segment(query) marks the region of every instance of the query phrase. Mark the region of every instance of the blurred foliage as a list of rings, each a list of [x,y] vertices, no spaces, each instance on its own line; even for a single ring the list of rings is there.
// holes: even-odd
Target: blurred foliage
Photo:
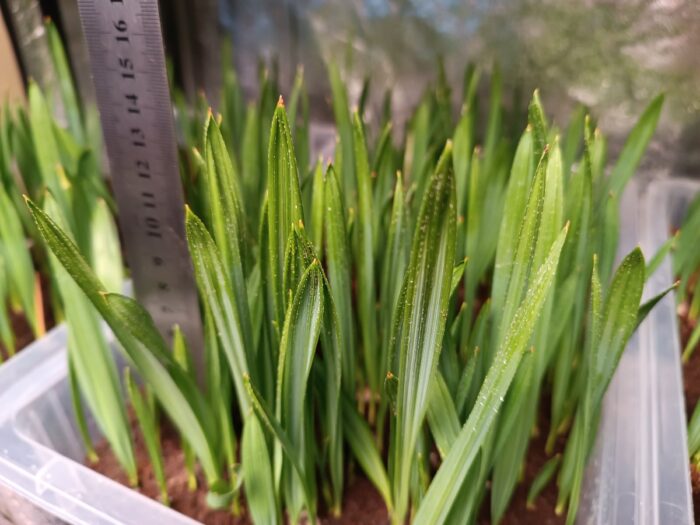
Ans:
[[[324,63],[332,59],[343,66],[351,102],[359,100],[364,78],[370,78],[372,86],[366,117],[379,116],[384,90],[393,87],[393,110],[399,121],[408,117],[408,108],[415,107],[426,84],[433,81],[435,59],[444,58],[447,75],[453,85],[459,81],[466,62],[500,63],[505,87],[521,86],[523,103],[533,87],[539,87],[555,121],[568,114],[575,103],[582,103],[598,115],[605,115],[601,123],[612,135],[611,149],[621,146],[614,138],[630,127],[634,118],[654,93],[666,92],[667,107],[661,123],[660,144],[650,149],[666,160],[651,165],[667,164],[674,157],[688,155],[687,149],[673,146],[679,137],[685,142],[698,135],[697,117],[700,106],[700,58],[695,51],[700,43],[700,3],[684,0],[580,0],[563,2],[558,0],[350,0],[296,0],[281,4],[269,1],[246,5],[230,0],[222,2],[222,24],[232,32],[243,86],[254,84],[255,70],[253,62],[260,53],[279,58],[281,85],[291,85],[292,65],[302,61],[311,96],[323,97],[329,91]],[[680,162],[682,169],[689,170],[696,162]]]

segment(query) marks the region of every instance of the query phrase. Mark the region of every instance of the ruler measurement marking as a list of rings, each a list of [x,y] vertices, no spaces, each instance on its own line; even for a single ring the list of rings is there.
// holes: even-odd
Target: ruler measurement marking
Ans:
[[[165,335],[169,335],[173,324],[180,324],[193,348],[198,372],[202,379],[201,324],[191,265],[184,237],[184,206],[179,176],[178,157],[161,35],[157,0],[78,0],[82,23],[88,47],[101,117],[113,178],[113,184],[120,211],[120,219],[137,295],[153,316],[157,326]]]

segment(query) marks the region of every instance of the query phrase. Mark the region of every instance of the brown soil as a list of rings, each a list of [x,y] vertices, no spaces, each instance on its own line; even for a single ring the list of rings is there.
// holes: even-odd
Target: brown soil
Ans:
[[[252,523],[246,514],[244,501],[241,501],[241,516],[235,516],[227,511],[217,511],[209,509],[206,504],[206,488],[203,477],[198,474],[198,489],[194,492],[189,492],[184,465],[184,459],[177,434],[170,425],[164,424],[161,438],[170,505],[174,509],[206,524],[217,525],[247,525]],[[513,498],[501,524],[506,525],[558,525],[564,523],[564,516],[557,516],[554,511],[557,498],[556,484],[552,481],[537,498],[534,510],[526,507],[527,493],[532,482],[549,457],[545,452],[546,433],[549,423],[545,410],[540,417],[541,432],[532,439],[528,452],[523,480],[517,485]],[[366,478],[360,476],[352,478],[346,486],[342,516],[336,518],[321,513],[320,522],[325,525],[384,525],[389,523],[389,517],[381,496]],[[140,486],[132,489],[158,501],[160,494],[140,431],[134,417],[130,414],[130,421],[134,438]],[[100,460],[89,466],[98,472],[126,486],[128,481],[108,443],[103,439],[95,447]],[[478,524],[483,525],[490,523],[488,515],[488,497]],[[565,439],[560,437],[554,449],[558,454],[563,450]],[[546,398],[542,406],[548,406]]]
[[[170,506],[175,510],[208,525],[247,525],[252,522],[246,514],[244,501],[241,501],[241,516],[235,516],[227,510],[210,510],[206,504],[206,484],[200,472],[198,476],[198,489],[192,493],[188,488],[183,454],[176,431],[170,425],[164,424],[161,439]],[[345,490],[345,498],[342,516],[337,518],[321,515],[320,520],[321,524],[338,525],[383,525],[389,522],[388,513],[381,497],[371,483],[362,476],[350,481]],[[134,435],[134,440],[140,486],[132,489],[158,501],[160,494],[142,436],[134,417],[130,414],[130,421]],[[99,460],[89,466],[96,471],[128,487],[128,481],[126,476],[108,443],[103,439],[95,447]]]
[[[700,348],[696,347],[690,359],[683,367],[683,378],[686,412],[689,420],[694,409],[700,398]],[[692,301],[692,291],[696,279],[700,278],[700,274],[696,274],[695,278],[691,279],[688,288],[688,295],[685,302],[679,305],[677,311],[679,319],[680,330],[681,348],[684,349],[697,322],[693,322],[688,317],[689,306]],[[690,466],[694,512],[695,512],[695,520],[700,522],[700,472],[691,464]]]
[[[175,430],[166,425],[162,434],[162,442],[168,491],[172,508],[206,524],[217,525],[247,525],[251,522],[245,511],[245,504],[241,502],[242,514],[237,517],[226,511],[215,511],[207,508],[205,500],[206,490],[203,478],[198,476],[199,485],[195,492],[189,492],[184,466],[184,459]],[[554,511],[556,505],[557,493],[555,482],[550,483],[539,496],[533,510],[526,507],[527,492],[535,476],[549,458],[544,451],[547,433],[543,432],[534,437],[529,448],[524,478],[517,487],[510,505],[502,521],[501,525],[559,525],[565,522],[564,516],[557,516]],[[325,525],[384,525],[389,523],[389,517],[382,498],[371,483],[365,477],[356,477],[346,485],[343,512],[341,517],[321,516],[319,521]],[[135,432],[135,445],[140,483],[134,490],[156,500],[160,495],[140,432]],[[128,487],[126,477],[107,442],[103,440],[95,446],[99,459],[97,463],[90,465],[94,470]],[[487,503],[479,521],[480,525],[489,524]],[[562,451],[565,440],[561,437],[556,446],[557,452]],[[132,416],[132,429],[136,429],[137,424]],[[543,429],[549,428],[543,424]]]
[[[549,424],[549,411],[545,408],[550,406],[549,400],[546,396],[542,401],[538,424],[538,433],[531,439],[527,453],[523,479],[517,485],[510,503],[500,525],[559,525],[565,523],[566,514],[559,516],[555,514],[558,492],[555,478],[551,480],[535,500],[534,508],[527,508],[527,496],[533,481],[544,465],[551,457],[546,454],[545,449]],[[489,517],[488,496],[482,510],[482,517],[479,521],[480,525],[486,525],[490,523]],[[563,453],[566,437],[560,436],[555,444],[554,453],[559,454]]]
[[[242,525],[251,523],[246,516],[237,517],[224,510],[210,510],[206,504],[206,487],[203,477],[198,472],[198,489],[193,492],[188,489],[184,458],[177,434],[168,424],[162,426],[161,444],[163,453],[165,474],[171,508],[206,524],[217,525]],[[129,415],[133,434],[140,486],[132,489],[153,499],[159,500],[160,493],[143,439],[134,416]],[[97,462],[88,466],[98,472],[124,485],[129,486],[127,477],[107,441],[103,439],[94,447],[99,458]]]
[[[700,473],[695,465],[691,464],[690,467],[691,481],[694,513],[694,517],[696,522],[700,519],[700,513],[698,509],[698,505],[700,504]]]
[[[384,525],[389,523],[389,518],[387,510],[383,500],[381,496],[370,482],[365,477],[360,477],[351,481],[349,485],[345,488],[345,498],[343,504],[343,512],[341,516],[337,518],[331,517],[325,517],[320,520],[323,524],[332,525]]]

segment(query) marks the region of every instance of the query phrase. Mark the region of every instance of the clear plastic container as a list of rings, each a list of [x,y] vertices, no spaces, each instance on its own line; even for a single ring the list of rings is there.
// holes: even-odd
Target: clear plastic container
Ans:
[[[598,437],[587,472],[584,502],[578,521],[585,524],[686,525],[694,523],[690,485],[686,435],[686,421],[681,370],[681,356],[674,298],[669,295],[655,307],[630,341],[605,397]],[[623,255],[639,244],[649,259],[668,237],[672,228],[678,225],[691,198],[700,187],[697,183],[673,179],[653,182],[642,195],[637,184],[631,184],[623,198],[621,213],[621,236],[618,256]],[[649,299],[669,286],[674,281],[668,257],[645,285],[644,300]]]
[[[71,403],[66,364],[66,328],[62,325],[25,349],[0,368],[0,523],[15,523],[19,525],[69,522],[79,524],[171,524],[184,525],[196,522],[91,470],[82,464],[86,452],[77,429]],[[92,416],[88,412],[89,428],[94,439],[100,437]]]

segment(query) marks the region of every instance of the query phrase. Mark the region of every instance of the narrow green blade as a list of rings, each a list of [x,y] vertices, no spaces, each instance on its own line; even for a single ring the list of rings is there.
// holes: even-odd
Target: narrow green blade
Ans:
[[[268,173],[267,214],[269,234],[269,279],[275,311],[274,320],[281,329],[285,317],[286,297],[282,284],[284,261],[288,238],[293,226],[303,221],[301,197],[297,167],[288,121],[283,103],[281,98],[274,112],[271,129],[268,156]]]
[[[303,485],[312,486],[313,470],[313,463],[305,452],[307,448],[307,440],[312,439],[307,433],[306,425],[308,416],[305,401],[312,364],[320,334],[323,315],[323,280],[319,262],[315,261],[306,270],[297,287],[291,304],[286,315],[280,347],[277,390],[277,416],[291,444],[299,453],[303,478],[299,480],[292,464],[283,465],[282,486],[287,507],[292,523],[297,521],[304,502]],[[312,507],[309,511],[313,512],[315,502]]]
[[[377,300],[374,270],[374,239],[375,233],[374,216],[372,208],[372,192],[368,157],[363,126],[359,116],[356,112],[353,117],[353,136],[356,180],[358,193],[358,209],[357,222],[355,227],[356,239],[356,258],[355,263],[357,270],[358,317],[361,330],[363,354],[367,379],[372,392],[377,393],[380,387],[380,373],[377,349],[378,345],[376,305]]]
[[[262,427],[257,416],[246,417],[243,429],[241,449],[241,460],[247,504],[249,510],[255,523],[274,525],[281,522],[275,494],[276,494],[269,451]]]
[[[393,454],[394,468],[393,479],[394,487],[395,521],[403,519],[408,507],[408,483],[417,440],[427,408],[430,388],[437,362],[445,326],[454,260],[456,220],[456,208],[451,155],[453,146],[448,142],[426,192],[416,226],[409,268],[406,278],[407,285],[399,352],[396,433],[402,438],[396,440]]]

